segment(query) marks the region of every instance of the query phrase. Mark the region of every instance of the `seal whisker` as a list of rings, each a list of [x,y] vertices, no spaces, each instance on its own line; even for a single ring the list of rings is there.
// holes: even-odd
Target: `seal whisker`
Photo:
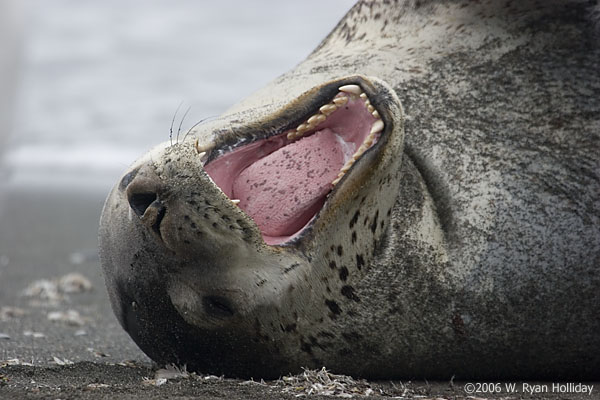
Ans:
[[[185,112],[183,116],[180,121],[178,128],[176,139],[176,144],[178,143],[182,125],[187,115],[191,109],[191,106],[189,106]]]
[[[191,132],[191,131],[202,123],[208,120],[209,119],[217,117],[215,116],[210,116],[200,120],[190,127],[185,134],[182,139],[182,141],[185,141],[187,137]]]
[[[174,114],[172,120],[170,127],[169,133],[170,143],[171,147],[173,145],[172,141],[173,131],[174,122],[180,108],[183,104],[183,102],[182,100],[176,109]]]

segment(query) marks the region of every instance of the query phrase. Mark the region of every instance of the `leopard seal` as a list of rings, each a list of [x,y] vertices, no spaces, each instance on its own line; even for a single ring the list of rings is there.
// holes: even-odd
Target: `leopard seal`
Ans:
[[[207,373],[270,378],[322,365],[335,372],[370,378],[556,379],[600,377],[600,85],[600,49],[590,1],[508,1],[360,1],[305,61],[212,121],[199,125],[184,141],[159,145],[128,168],[107,198],[100,224],[100,255],[110,300],[119,322],[144,352],[157,362],[184,364],[190,369]]]

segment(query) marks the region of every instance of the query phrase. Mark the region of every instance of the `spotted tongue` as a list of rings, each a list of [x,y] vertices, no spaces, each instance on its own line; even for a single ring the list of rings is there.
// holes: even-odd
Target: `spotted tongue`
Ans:
[[[344,156],[341,138],[329,129],[323,129],[310,136],[303,138],[276,151],[252,164],[240,173],[233,183],[233,197],[240,200],[239,207],[252,217],[265,236],[289,236],[300,230],[322,206],[331,187],[331,183],[337,176],[344,163]]]

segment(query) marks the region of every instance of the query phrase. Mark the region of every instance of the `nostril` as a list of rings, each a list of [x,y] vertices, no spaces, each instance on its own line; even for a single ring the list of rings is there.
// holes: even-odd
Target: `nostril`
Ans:
[[[138,216],[143,216],[148,207],[157,199],[157,193],[132,193],[128,198],[131,207]]]
[[[202,300],[205,311],[208,315],[215,317],[222,318],[226,318],[234,316],[234,310],[230,303],[226,298],[219,296],[204,296]]]
[[[140,169],[139,167],[138,167],[126,174],[122,179],[119,185],[119,188],[121,191],[125,190],[134,179],[137,175]]]

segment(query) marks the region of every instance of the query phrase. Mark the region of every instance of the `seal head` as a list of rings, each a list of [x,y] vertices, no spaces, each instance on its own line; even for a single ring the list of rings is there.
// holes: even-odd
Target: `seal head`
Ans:
[[[243,130],[229,131],[226,119],[213,133],[214,140],[190,140],[171,146],[161,145],[135,163],[110,193],[102,216],[100,232],[101,259],[112,306],[123,328],[152,359],[159,362],[185,364],[191,369],[242,376],[278,376],[305,366],[323,364],[308,352],[297,351],[307,339],[295,332],[335,330],[335,318],[340,309],[335,297],[353,298],[348,269],[336,266],[358,263],[351,280],[361,279],[387,227],[391,210],[398,193],[403,143],[403,112],[396,94],[386,83],[373,77],[351,76],[314,87],[286,106],[272,111],[267,117],[248,122]],[[371,213],[368,225],[358,219]]]

